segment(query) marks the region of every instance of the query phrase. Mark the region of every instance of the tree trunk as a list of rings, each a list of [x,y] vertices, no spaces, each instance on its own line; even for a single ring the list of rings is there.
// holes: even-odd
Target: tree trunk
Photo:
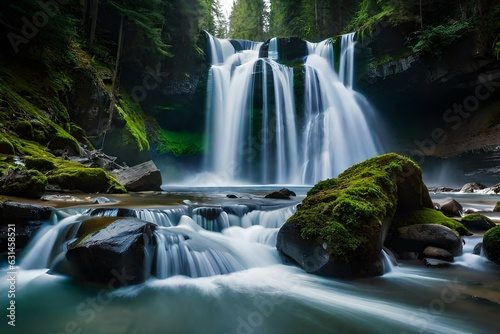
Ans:
[[[422,0],[420,0],[420,18],[421,30],[423,30],[423,15],[422,4]]]
[[[104,135],[101,147],[103,150],[105,140],[106,132],[108,131],[111,124],[113,115],[115,110],[116,96],[118,94],[120,65],[121,52],[123,43],[123,35],[124,15],[122,14],[121,16],[119,32],[118,43],[116,58],[115,67],[112,82],[111,95],[111,99],[109,109],[109,116],[108,121],[104,130]]]
[[[89,53],[92,54],[93,52],[94,42],[97,23],[99,0],[89,0],[90,2],[90,26],[89,47]]]

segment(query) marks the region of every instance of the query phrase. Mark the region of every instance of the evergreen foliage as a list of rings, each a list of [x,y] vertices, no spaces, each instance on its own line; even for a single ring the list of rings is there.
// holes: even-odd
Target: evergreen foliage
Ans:
[[[260,41],[264,39],[266,29],[265,24],[267,20],[266,7],[264,0],[238,0],[233,5],[233,6],[230,18],[229,37],[236,39],[242,39]]]

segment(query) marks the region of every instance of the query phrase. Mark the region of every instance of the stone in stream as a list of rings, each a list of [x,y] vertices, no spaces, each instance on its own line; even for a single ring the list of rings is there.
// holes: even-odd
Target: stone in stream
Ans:
[[[498,201],[495,205],[494,210],[493,208],[493,212],[500,212],[500,201]]]
[[[310,190],[295,214],[280,229],[277,239],[277,249],[285,260],[298,265],[310,273],[334,277],[349,278],[377,276],[383,274],[383,265],[381,257],[381,251],[388,235],[396,234],[399,228],[409,224],[424,223],[439,222],[460,230],[465,234],[469,233],[463,225],[446,217],[434,208],[427,189],[423,182],[420,167],[409,159],[396,154],[390,153],[370,159],[349,168],[336,178],[319,182]],[[455,239],[449,249],[455,253],[461,252],[461,240],[450,230]]]
[[[296,196],[296,193],[286,188],[283,188],[278,191],[276,191],[266,195],[265,198],[280,199],[290,199],[290,196]]]
[[[435,202],[437,209],[441,211],[444,215],[451,217],[461,217],[463,214],[463,208],[461,204],[454,199],[450,198],[445,198],[447,199],[440,200]]]
[[[129,191],[156,191],[161,190],[162,181],[161,172],[156,166],[153,161],[148,161],[141,164],[131,167],[115,170],[110,173]]]
[[[32,237],[42,224],[48,221],[52,213],[55,209],[54,207],[11,201],[0,202],[0,255],[7,254],[8,236],[8,224],[15,224],[16,241],[15,239],[16,251],[18,252],[24,248]]]
[[[491,261],[499,265],[500,265],[500,225],[485,232],[483,239],[483,243],[482,248],[486,257]]]
[[[402,227],[398,229],[396,235],[393,235],[390,241],[389,246],[397,252],[417,252],[422,254],[426,248],[430,246],[440,248],[445,250],[453,256],[458,256],[462,254],[462,250],[463,244],[461,238],[452,230],[448,227],[436,224],[416,224],[413,225]]]
[[[153,233],[157,225],[134,218],[102,217],[94,217],[82,223],[77,235],[78,239],[69,245],[66,255],[66,263],[61,264],[54,270],[72,276],[78,280],[90,281],[105,284],[112,284],[114,287],[142,283],[150,276],[153,256],[156,244]]]
[[[460,192],[465,193],[474,193],[480,190],[487,188],[486,186],[480,183],[473,182],[465,184],[461,189]]]
[[[452,254],[448,251],[444,249],[436,247],[430,246],[428,246],[423,250],[422,255],[425,258],[431,258],[440,260],[444,261],[453,262],[454,258]]]
[[[496,226],[496,224],[489,218],[481,214],[470,214],[468,215],[467,215],[461,219],[461,223],[470,230],[475,231],[486,231]]]

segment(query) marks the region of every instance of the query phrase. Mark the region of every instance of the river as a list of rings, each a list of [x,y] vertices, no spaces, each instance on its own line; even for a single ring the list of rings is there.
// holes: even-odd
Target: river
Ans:
[[[396,264],[386,261],[386,273],[380,277],[345,281],[311,275],[298,268],[283,264],[273,244],[273,236],[305,195],[309,187],[289,187],[299,195],[290,201],[262,199],[276,186],[245,186],[247,187],[199,188],[165,187],[165,193],[147,193],[116,197],[120,202],[103,206],[156,210],[181,210],[203,206],[219,206],[225,208],[230,226],[219,232],[187,230],[194,220],[184,216],[187,221],[174,228],[185,228],[185,233],[200,234],[199,240],[215,240],[227,249],[231,249],[242,267],[228,274],[197,277],[178,275],[160,279],[153,276],[143,284],[111,289],[112,285],[101,287],[77,283],[66,277],[48,273],[48,268],[33,269],[22,265],[12,270],[4,265],[0,272],[0,290],[2,303],[1,333],[82,333],[101,334],[124,333],[169,333],[273,333],[497,333],[499,326],[497,317],[500,312],[500,268],[483,257],[472,254],[472,249],[481,239],[481,234],[465,238],[464,254],[447,267],[427,267],[420,261],[400,261]],[[453,194],[466,207],[490,211],[498,200],[498,196]],[[15,327],[8,325],[8,306],[15,300]],[[39,256],[48,250],[41,248],[28,250],[19,260],[22,264],[28,255]],[[11,273],[15,273],[15,298],[8,297]],[[76,216],[83,211],[81,207],[59,209]],[[59,224],[65,223],[64,219],[47,224],[46,233]],[[227,194],[236,194],[238,199],[225,198]],[[127,277],[116,277],[125,281]]]

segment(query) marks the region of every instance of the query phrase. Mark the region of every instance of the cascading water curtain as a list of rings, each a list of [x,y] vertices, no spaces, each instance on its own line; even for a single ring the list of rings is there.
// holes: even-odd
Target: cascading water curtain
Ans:
[[[280,53],[278,40],[274,38],[269,41],[269,58],[259,58],[260,43],[237,40],[228,41],[210,37],[212,64],[208,83],[206,135],[208,145],[204,170],[217,175],[213,179],[220,185],[229,183],[286,184],[313,184],[322,179],[333,177],[351,165],[379,154],[378,140],[365,115],[368,105],[361,95],[353,90],[355,34],[348,34],[340,37],[337,41],[340,45],[338,55],[334,55],[333,42],[329,40],[314,44],[308,43],[308,54],[305,64],[304,93],[304,114],[295,107],[293,68],[279,63]],[[338,63],[338,73],[334,68]]]
[[[354,33],[341,36],[340,40],[339,65],[339,74],[335,70],[335,58],[332,40],[326,40],[316,44],[308,43],[309,54],[305,64],[305,99],[304,103],[305,125],[301,138],[301,147],[303,147],[302,182],[306,184],[312,184],[323,179],[334,177],[345,169],[354,164],[379,154],[378,140],[365,115],[366,103],[360,104],[359,94],[352,89],[354,73]]]
[[[207,104],[209,109],[207,113],[206,135],[209,145],[205,163],[205,171],[216,173],[215,180],[252,183],[300,183],[298,170],[300,165],[297,150],[297,131],[295,123],[295,109],[293,91],[293,69],[266,58],[259,58],[259,45],[238,40],[238,46],[252,49],[238,52],[233,48],[233,55],[222,57],[216,55],[227,54],[221,50],[211,52],[219,63],[213,63],[209,74]],[[214,38],[211,42],[211,47],[220,48],[226,44]]]

